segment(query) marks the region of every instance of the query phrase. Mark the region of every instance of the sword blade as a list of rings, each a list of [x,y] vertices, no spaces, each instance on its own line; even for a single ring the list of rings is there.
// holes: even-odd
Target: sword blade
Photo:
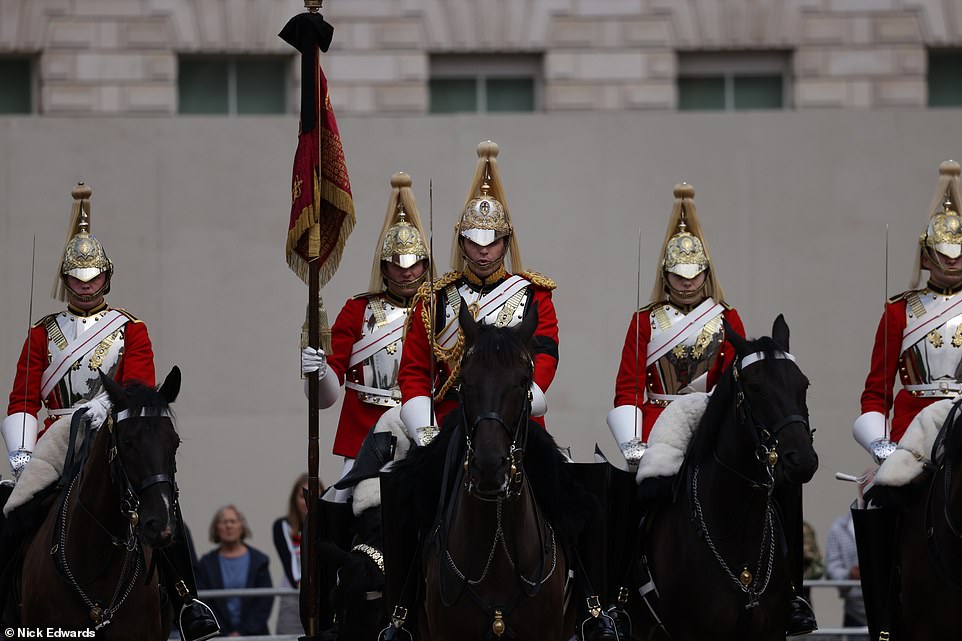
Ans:
[[[31,274],[30,289],[28,313],[27,357],[25,377],[26,379],[23,408],[26,409],[28,400],[28,394],[30,387],[29,383],[30,379],[30,365],[32,353],[32,336],[33,312],[35,265],[36,241],[36,234],[34,234],[33,239],[31,265]],[[23,450],[25,446],[26,412],[23,412],[21,430],[21,440],[19,449]]]

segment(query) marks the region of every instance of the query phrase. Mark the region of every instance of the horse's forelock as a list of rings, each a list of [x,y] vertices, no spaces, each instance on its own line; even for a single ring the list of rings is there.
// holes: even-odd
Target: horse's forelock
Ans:
[[[481,324],[475,341],[466,353],[463,368],[477,365],[484,369],[516,367],[530,361],[530,353],[528,347],[523,343],[515,330],[508,328],[500,328],[489,325]]]
[[[167,400],[157,389],[136,381],[124,385],[126,408],[132,415],[159,416],[165,414],[173,416],[171,407]]]

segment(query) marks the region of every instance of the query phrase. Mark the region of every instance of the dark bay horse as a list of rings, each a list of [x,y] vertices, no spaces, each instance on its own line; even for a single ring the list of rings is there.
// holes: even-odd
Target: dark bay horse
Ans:
[[[138,384],[122,387],[106,376],[100,376],[113,404],[112,415],[96,433],[88,434],[73,472],[65,468],[62,491],[24,554],[20,617],[24,626],[57,626],[68,629],[99,628],[98,639],[159,641],[168,638],[171,624],[170,607],[162,608],[156,570],[151,573],[153,549],[169,545],[177,523],[174,513],[175,486],[175,455],[180,442],[168,409],[180,390],[180,371],[175,366],[159,390]]]
[[[651,527],[640,543],[641,558],[646,560],[660,599],[660,616],[666,630],[653,628],[639,638],[669,638],[675,641],[784,640],[792,586],[775,499],[780,491],[798,491],[800,485],[810,480],[818,467],[808,420],[806,394],[809,383],[789,353],[789,330],[781,315],[774,322],[772,337],[747,341],[726,327],[727,338],[736,350],[735,360],[717,385],[688,448],[684,465],[677,478],[677,498],[652,514]]]
[[[962,415],[957,401],[936,440],[931,457],[936,463],[934,471],[930,471],[902,492],[904,496],[898,543],[901,576],[900,603],[901,634],[891,638],[901,641],[923,641],[959,638],[962,627],[962,610],[958,607],[962,599],[962,469]]]
[[[412,487],[414,501],[431,502],[429,524],[424,530],[422,599],[417,618],[421,640],[458,641],[497,639],[549,641],[570,639],[574,630],[573,613],[566,616],[564,607],[568,566],[564,543],[570,526],[564,522],[587,502],[567,481],[571,478],[552,438],[529,417],[533,361],[529,346],[538,319],[533,309],[517,328],[500,328],[477,324],[463,302],[458,317],[465,339],[460,392],[461,408],[449,415],[433,444],[414,450],[395,472],[411,480],[435,474],[444,481],[431,494]]]

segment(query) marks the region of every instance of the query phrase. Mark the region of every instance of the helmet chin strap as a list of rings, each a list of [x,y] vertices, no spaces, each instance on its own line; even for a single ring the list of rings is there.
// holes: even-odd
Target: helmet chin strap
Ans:
[[[71,300],[83,303],[88,303],[106,295],[109,291],[110,283],[110,276],[107,277],[100,289],[90,294],[80,294],[72,289],[67,282],[65,277],[61,276],[64,278],[66,292]]]
[[[386,284],[389,291],[396,296],[403,298],[409,298],[415,294],[427,276],[427,269],[422,274],[422,275],[410,282],[404,283],[390,279],[387,275],[382,272],[382,276]]]
[[[690,306],[694,304],[704,292],[707,282],[707,277],[698,288],[689,292],[679,290],[671,286],[667,278],[665,278],[665,285],[669,300],[683,306]]]

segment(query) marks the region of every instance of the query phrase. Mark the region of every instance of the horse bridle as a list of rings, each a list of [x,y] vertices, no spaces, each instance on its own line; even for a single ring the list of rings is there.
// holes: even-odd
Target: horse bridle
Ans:
[[[527,438],[532,399],[530,383],[533,372],[533,362],[529,355],[526,360],[529,369],[524,381],[527,389],[523,407],[514,430],[510,428],[500,413],[495,411],[483,412],[476,415],[474,421],[469,424],[464,408],[463,384],[457,392],[464,425],[466,450],[463,465],[465,478],[464,483],[469,493],[479,500],[494,501],[501,499],[513,499],[520,495],[523,477],[522,464]],[[474,486],[469,470],[474,454],[472,438],[476,433],[479,424],[484,420],[493,421],[502,427],[512,439],[508,454],[510,466],[506,485],[503,491],[493,496],[479,494]]]
[[[765,423],[758,420],[741,381],[742,372],[748,367],[769,357],[763,352],[754,352],[741,358],[732,365],[732,372],[736,394],[736,411],[739,422],[749,425],[755,441],[755,456],[765,469],[767,480],[761,483],[771,493],[774,487],[775,467],[780,459],[777,450],[779,433],[789,425],[797,423],[804,425],[810,439],[814,440],[814,431],[810,426],[808,417],[800,414],[791,414],[784,416],[769,427]],[[787,352],[774,352],[771,358],[796,362],[795,357]],[[720,460],[716,455],[716,460],[730,470],[735,472]]]

